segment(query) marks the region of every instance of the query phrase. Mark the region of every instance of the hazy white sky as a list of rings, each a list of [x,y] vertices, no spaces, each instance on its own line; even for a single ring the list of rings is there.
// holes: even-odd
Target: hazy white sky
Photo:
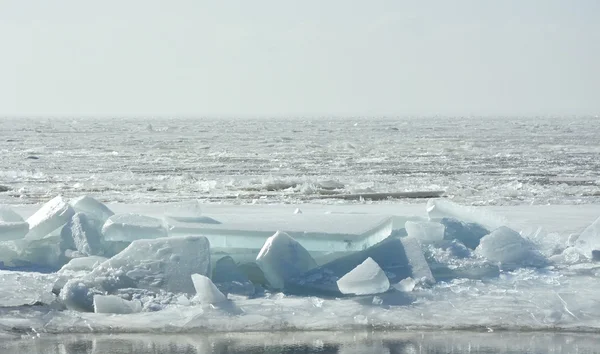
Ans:
[[[240,0],[236,1],[164,0],[111,0],[95,1],[73,0],[0,0],[0,116],[27,115],[61,116],[102,115],[154,116],[271,115],[479,115],[600,114],[600,0],[405,1],[401,0]]]

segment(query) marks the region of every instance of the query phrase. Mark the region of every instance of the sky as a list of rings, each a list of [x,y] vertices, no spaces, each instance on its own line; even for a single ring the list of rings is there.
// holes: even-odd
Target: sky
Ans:
[[[112,0],[94,1],[72,0],[0,0],[0,116],[133,116],[204,116],[371,116],[600,115],[600,0],[456,0],[452,1],[364,0],[209,0]]]

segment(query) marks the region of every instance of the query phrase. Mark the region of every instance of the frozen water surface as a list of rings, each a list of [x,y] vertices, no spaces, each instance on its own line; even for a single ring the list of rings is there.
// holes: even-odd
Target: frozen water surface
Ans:
[[[0,201],[30,223],[27,236],[14,232],[0,241],[0,338],[37,337],[38,341],[0,343],[2,353],[21,348],[30,353],[51,334],[78,333],[231,333],[247,332],[399,330],[475,330],[485,332],[442,346],[441,351],[475,346],[497,348],[508,341],[519,350],[529,345],[539,352],[558,346],[567,351],[586,350],[594,346],[576,347],[577,336],[530,334],[526,338],[538,338],[542,344],[502,336],[502,331],[600,332],[600,265],[597,261],[597,220],[600,215],[598,119],[591,118],[546,119],[403,119],[357,120],[357,126],[345,120],[274,120],[232,121],[154,120],[150,122],[131,120],[0,120],[0,149],[2,160]],[[293,252],[281,252],[266,273],[255,260],[266,240],[279,230],[286,233],[315,261],[294,271],[289,281],[284,260],[293,259]],[[390,290],[377,294],[356,296],[339,292],[336,281],[370,257],[382,268],[376,279],[388,278]],[[446,190],[446,198],[434,201],[416,200],[337,200],[329,197],[350,194]],[[380,336],[371,342],[321,343],[343,353],[366,351],[395,352]],[[229,300],[210,305],[197,300],[192,273],[206,276],[198,287],[213,295],[218,288]],[[86,347],[101,353],[108,344],[96,338],[65,340],[64,352]],[[77,212],[98,223],[78,224],[72,244],[62,243],[61,232]],[[405,340],[408,349],[429,348],[421,336]],[[95,235],[106,218],[113,225]],[[428,226],[407,232],[406,224]],[[82,258],[88,254],[100,254],[108,258]],[[406,235],[417,232],[426,243]],[[281,281],[273,281],[275,273],[284,273]],[[96,297],[99,313],[93,313]]]
[[[216,119],[5,119],[0,120],[1,184],[10,190],[0,193],[0,204],[16,204],[41,202],[59,194],[69,198],[87,194],[96,195],[101,200],[127,203],[176,202],[199,199],[208,202],[264,203],[337,202],[331,199],[320,199],[333,193],[392,192],[441,189],[461,203],[483,205],[552,204],[583,204],[600,202],[598,187],[600,180],[600,119],[593,117],[560,117],[543,119],[518,117],[479,118],[441,117],[396,119],[264,119],[260,120]],[[33,154],[39,159],[26,159]],[[146,129],[150,122],[154,130]]]

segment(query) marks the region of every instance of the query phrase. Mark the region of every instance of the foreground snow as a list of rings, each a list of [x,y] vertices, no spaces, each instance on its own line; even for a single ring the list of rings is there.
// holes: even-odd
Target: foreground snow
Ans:
[[[85,198],[87,213],[99,215],[111,224],[117,219],[129,233],[115,241],[101,237],[102,256],[81,254],[91,248],[64,249],[65,233],[52,230],[72,204],[57,199],[52,201],[54,206],[35,216],[35,225],[44,225],[47,235],[40,239],[40,226],[32,226],[34,237],[0,244],[0,256],[6,270],[0,270],[0,332],[7,334],[23,333],[108,332],[222,332],[235,331],[336,330],[370,328],[390,329],[507,329],[600,331],[600,306],[596,300],[600,287],[600,264],[594,261],[592,253],[595,226],[589,227],[600,214],[600,207],[548,207],[503,209],[499,215],[483,208],[470,209],[445,201],[432,201],[426,206],[386,205],[302,206],[302,213],[294,213],[295,207],[259,207],[211,206],[199,211],[194,204],[191,212],[164,216],[170,205],[109,205],[111,212]],[[289,231],[264,238],[270,220],[283,226],[289,217]],[[118,217],[128,212],[155,218],[147,237],[143,237],[148,219]],[[348,226],[359,219],[364,227],[354,234]],[[579,247],[577,239],[585,228],[586,247]],[[30,208],[15,208],[23,217],[34,213]],[[203,232],[222,242],[215,248]],[[300,232],[303,222],[311,222],[305,235]],[[169,237],[155,237],[162,226]],[[361,251],[348,244],[349,240],[365,248]],[[168,225],[177,219],[177,233]],[[54,256],[39,256],[49,251],[59,252]],[[330,221],[342,222],[345,217],[348,223],[337,226]],[[247,244],[228,241],[252,239]],[[262,250],[254,245],[262,237]],[[250,218],[261,218],[253,227]],[[70,261],[59,272],[51,271]],[[193,236],[180,232],[193,229]],[[112,232],[92,222],[106,233]]]

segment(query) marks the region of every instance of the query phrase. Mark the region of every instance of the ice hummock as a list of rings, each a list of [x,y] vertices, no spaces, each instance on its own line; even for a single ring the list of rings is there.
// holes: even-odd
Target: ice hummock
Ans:
[[[301,244],[284,232],[278,232],[266,240],[256,259],[256,262],[262,271],[271,288],[276,289],[283,289],[286,281],[318,266],[309,253]]]
[[[98,294],[113,293],[119,289],[132,288],[190,294],[196,293],[191,278],[191,274],[210,275],[210,245],[206,238],[199,236],[186,236],[133,241],[125,250],[97,266],[90,273],[79,279],[73,279],[68,281],[60,293],[61,298],[68,307],[80,311],[92,311],[93,295]]]
[[[138,214],[117,214],[110,217],[106,222],[102,228],[102,233],[106,241],[123,241],[130,242],[135,240],[150,239],[165,237],[168,235],[166,230],[163,226],[162,221],[156,218],[151,217]]]
[[[503,226],[498,228],[488,235],[482,238],[479,246],[477,247],[476,252],[491,261],[500,263],[503,267],[516,268],[522,266],[543,266],[547,265],[547,261],[531,242],[523,238],[519,233],[507,227]]]
[[[589,259],[593,259],[595,252],[600,251],[600,217],[599,217],[581,233],[575,242],[575,247],[584,255]]]
[[[203,304],[216,304],[227,300],[226,296],[217,288],[210,278],[200,274],[192,274],[191,276],[196,292],[194,299],[198,301]]]
[[[49,235],[54,231],[60,228],[68,222],[72,218],[75,213],[73,209],[61,196],[57,196],[45,204],[35,213],[27,219],[29,226],[29,232],[25,237],[25,241],[29,242],[41,239]]]
[[[367,295],[379,294],[387,291],[390,287],[390,283],[385,273],[372,258],[368,257],[365,261],[343,276],[336,282],[339,289],[342,294]]]

